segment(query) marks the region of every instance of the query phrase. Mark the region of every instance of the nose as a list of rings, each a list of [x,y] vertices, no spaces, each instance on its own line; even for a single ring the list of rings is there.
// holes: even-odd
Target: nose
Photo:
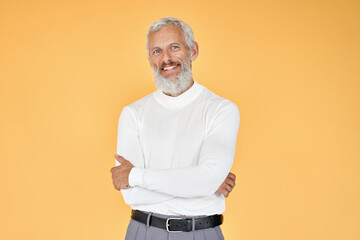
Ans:
[[[169,50],[164,50],[163,53],[163,57],[162,61],[163,63],[167,63],[171,62],[171,56],[169,52],[167,51]]]

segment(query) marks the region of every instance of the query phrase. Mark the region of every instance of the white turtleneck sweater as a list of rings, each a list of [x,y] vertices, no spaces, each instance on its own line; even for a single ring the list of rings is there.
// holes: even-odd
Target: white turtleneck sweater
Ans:
[[[193,86],[187,91],[176,97],[167,96],[159,90],[125,107],[122,112],[119,119],[118,130],[117,154],[121,155],[135,166],[130,172],[129,179],[130,189],[121,190],[125,202],[135,209],[169,215],[208,215],[224,213],[225,208],[225,201],[224,196],[216,191],[227,176],[231,168],[234,158],[237,134],[240,120],[239,112],[237,106],[230,101],[216,95],[198,83],[194,82]],[[116,160],[116,166],[120,165]]]

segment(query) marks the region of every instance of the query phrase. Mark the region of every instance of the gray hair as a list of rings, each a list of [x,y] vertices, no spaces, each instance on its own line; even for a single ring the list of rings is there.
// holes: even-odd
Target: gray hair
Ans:
[[[165,26],[175,25],[181,27],[184,33],[185,37],[185,41],[190,51],[194,45],[194,35],[192,30],[190,26],[182,21],[182,20],[171,17],[168,17],[157,20],[156,22],[149,26],[147,34],[147,38],[146,49],[149,55],[149,35],[154,32],[156,32],[160,30]]]

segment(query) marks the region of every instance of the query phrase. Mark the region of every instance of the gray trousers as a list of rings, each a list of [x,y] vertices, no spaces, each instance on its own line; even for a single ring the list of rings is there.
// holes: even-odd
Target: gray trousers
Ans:
[[[216,226],[215,228],[210,228],[188,232],[170,233],[163,229],[147,225],[139,222],[135,220],[131,219],[128,227],[126,235],[125,240],[224,240],[224,238],[220,226]],[[175,217],[173,216],[165,215],[153,213],[152,216],[163,217],[161,218]],[[185,216],[180,216],[186,218],[192,218]]]

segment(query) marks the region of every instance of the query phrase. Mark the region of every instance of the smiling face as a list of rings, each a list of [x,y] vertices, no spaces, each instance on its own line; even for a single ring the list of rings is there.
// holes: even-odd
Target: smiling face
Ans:
[[[149,49],[149,60],[150,64],[154,71],[156,71],[164,78],[172,82],[176,81],[178,76],[184,69],[184,64],[188,64],[191,68],[191,61],[195,60],[198,54],[198,47],[196,43],[194,43],[194,47],[190,51],[185,41],[184,32],[180,26],[172,25],[168,25],[170,26],[165,26],[158,31],[154,32],[149,35],[148,45]]]

